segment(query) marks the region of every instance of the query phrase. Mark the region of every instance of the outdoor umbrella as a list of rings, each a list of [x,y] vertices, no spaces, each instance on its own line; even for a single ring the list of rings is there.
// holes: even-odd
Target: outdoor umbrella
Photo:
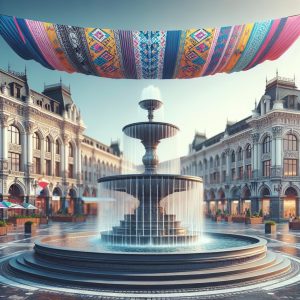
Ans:
[[[8,207],[4,204],[1,202],[0,203],[0,209],[7,209]]]
[[[13,204],[14,203],[12,203],[8,201],[2,201],[2,204],[6,206],[7,208],[11,208]]]
[[[30,210],[34,210],[39,209],[37,207],[29,203],[24,203],[22,204],[24,208]]]
[[[41,178],[38,180],[38,185],[43,189],[44,189],[49,185],[49,181],[45,180],[47,179]]]
[[[12,206],[9,208],[16,209],[24,209],[24,207],[18,204],[16,204],[12,203]]]

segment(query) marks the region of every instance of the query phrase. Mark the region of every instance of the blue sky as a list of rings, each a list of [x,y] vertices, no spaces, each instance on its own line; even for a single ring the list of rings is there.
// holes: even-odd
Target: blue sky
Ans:
[[[230,74],[220,74],[202,78],[183,80],[115,80],[77,74],[68,74],[63,72],[47,70],[37,63],[19,58],[0,36],[0,68],[7,68],[8,62],[15,71],[23,71],[26,63],[31,88],[42,92],[44,83],[49,84],[58,82],[61,76],[64,83],[71,86],[71,90],[74,101],[80,109],[89,135],[107,144],[119,138],[122,143],[122,126],[143,119],[144,114],[138,111],[138,103],[143,88],[151,84],[159,87],[165,106],[164,111],[165,119],[179,126],[181,130],[178,154],[183,155],[187,153],[189,144],[192,140],[196,130],[206,133],[209,137],[225,129],[226,120],[237,121],[248,116],[253,108],[255,99],[259,100],[265,89],[265,79],[274,77],[277,68],[281,76],[291,77],[296,76],[296,83],[300,84],[300,39],[277,61],[264,63],[246,72]],[[300,0],[254,0],[250,1],[236,0],[213,1],[169,0],[136,1],[132,0],[109,1],[93,0],[86,1],[68,0],[39,1],[35,0],[20,1],[16,0],[0,0],[0,13],[37,20],[88,27],[147,30],[200,28],[239,24],[293,15],[300,13]]]

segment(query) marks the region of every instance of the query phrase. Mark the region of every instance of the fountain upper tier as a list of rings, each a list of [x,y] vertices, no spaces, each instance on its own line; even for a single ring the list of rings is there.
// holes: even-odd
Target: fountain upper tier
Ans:
[[[127,125],[123,128],[123,132],[128,136],[136,139],[140,139],[145,148],[146,152],[143,158],[143,163],[145,167],[145,174],[155,174],[156,172],[159,161],[156,152],[157,145],[159,144],[160,140],[172,137],[172,136],[176,135],[179,130],[179,128],[173,124],[161,122],[153,122],[153,112],[161,107],[163,104],[161,101],[153,99],[149,99],[138,102],[142,109],[148,110],[148,122],[140,122],[134,123]]]

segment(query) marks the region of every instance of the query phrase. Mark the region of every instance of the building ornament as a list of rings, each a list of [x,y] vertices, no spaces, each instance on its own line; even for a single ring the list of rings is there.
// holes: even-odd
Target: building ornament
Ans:
[[[282,137],[283,127],[281,126],[274,126],[276,127],[272,127],[272,130],[273,138],[278,138]]]
[[[270,160],[271,158],[271,154],[269,153],[264,153],[261,158],[262,161]]]
[[[260,135],[259,133],[252,133],[251,136],[253,144],[254,143],[258,143]]]
[[[14,152],[21,153],[22,151],[22,147],[21,145],[9,143],[8,151],[9,149],[9,151]]]
[[[68,134],[64,133],[62,136],[63,143],[66,145],[69,143],[70,136]]]
[[[0,117],[0,123],[2,127],[8,127],[8,122],[9,116],[5,114],[1,114]]]
[[[24,124],[25,130],[28,134],[33,134],[36,128],[36,126],[34,122],[30,121],[26,121]]]
[[[299,155],[298,151],[296,151],[284,150],[284,155],[283,153],[284,158],[291,158],[298,159]]]

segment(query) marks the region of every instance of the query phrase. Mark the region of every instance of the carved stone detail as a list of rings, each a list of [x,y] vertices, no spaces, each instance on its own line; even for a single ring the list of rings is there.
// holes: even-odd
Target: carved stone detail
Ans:
[[[296,151],[284,150],[284,157],[287,158],[293,158],[298,159],[299,155],[298,151]]]
[[[263,161],[272,159],[271,158],[271,157],[270,153],[266,153],[262,155],[261,160]]]
[[[283,128],[280,126],[274,126],[276,127],[272,127],[272,129],[273,137],[276,138],[282,137]]]
[[[271,170],[271,176],[274,177],[281,177],[282,175],[282,168],[280,167],[272,167]]]
[[[9,145],[8,150],[14,152],[21,153],[22,151],[22,147],[21,145],[9,143]]]
[[[70,139],[69,135],[64,133],[62,136],[63,142],[66,146],[69,142],[69,138]]]
[[[41,150],[35,149],[33,151],[33,156],[38,157],[42,156],[41,155]]]
[[[45,159],[50,159],[51,161],[51,155],[53,155],[49,152],[45,152]]]
[[[253,144],[254,143],[258,143],[260,135],[259,133],[253,133],[254,134],[251,134]]]
[[[25,129],[28,134],[33,134],[34,132],[36,127],[34,122],[30,121],[26,121],[24,124]]]
[[[0,125],[3,127],[8,127],[8,122],[9,116],[5,114],[1,114],[0,117]]]

